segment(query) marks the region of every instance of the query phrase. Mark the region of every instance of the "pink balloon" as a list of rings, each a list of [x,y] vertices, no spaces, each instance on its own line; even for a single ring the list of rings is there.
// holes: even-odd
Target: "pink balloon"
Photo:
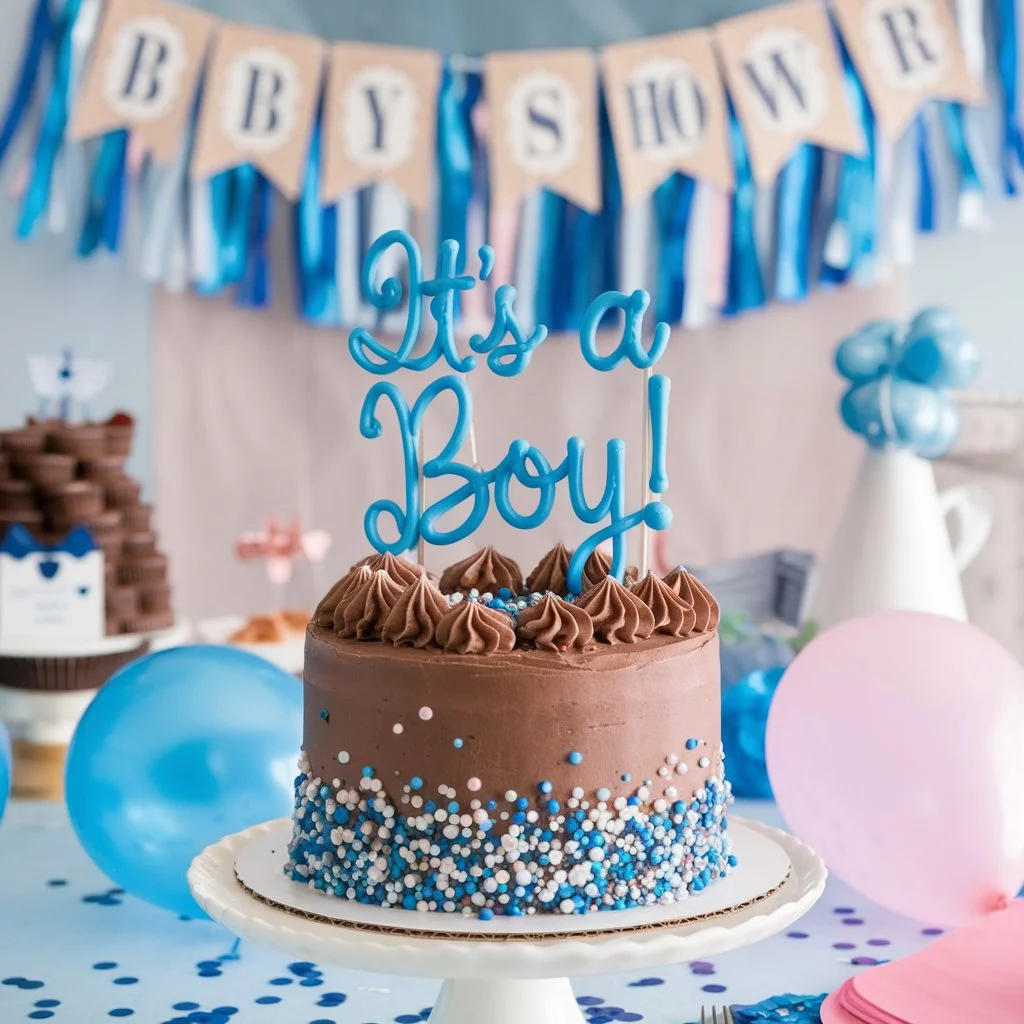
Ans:
[[[773,790],[783,815],[794,833],[816,848],[831,869],[858,892],[878,904],[915,919],[947,926],[960,926],[1015,896],[1024,881],[1024,669],[997,643],[973,626],[932,614],[890,610],[845,622],[816,638],[790,665],[777,688],[767,723],[766,762]]]

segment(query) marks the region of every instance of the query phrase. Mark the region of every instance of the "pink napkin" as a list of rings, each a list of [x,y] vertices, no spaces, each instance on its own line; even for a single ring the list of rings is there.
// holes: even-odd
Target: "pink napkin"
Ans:
[[[961,1024],[965,1021],[983,1021],[987,1024],[1020,1024],[1024,1019],[1024,901],[1014,901],[1007,907],[938,940],[915,955],[877,967],[847,982],[822,1007],[823,1024]]]

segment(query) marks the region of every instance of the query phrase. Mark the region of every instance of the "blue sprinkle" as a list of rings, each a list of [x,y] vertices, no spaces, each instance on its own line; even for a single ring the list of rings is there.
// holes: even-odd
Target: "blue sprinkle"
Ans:
[[[583,1006],[597,1006],[602,1004],[606,1001],[603,998],[594,996],[581,996],[576,999],[577,1004]]]
[[[621,1012],[616,1015],[616,1020],[620,1022],[633,1022],[643,1020],[643,1015],[631,1012]]]
[[[686,741],[686,749],[691,750],[696,749],[698,745],[698,739],[690,737]]]
[[[301,987],[315,987],[323,984],[322,978],[316,977],[308,977],[299,982]]]
[[[578,751],[571,751],[568,756],[568,762],[572,765],[576,766],[582,763],[583,759],[582,753]]]
[[[129,1008],[116,1008],[109,1011],[108,1016],[120,1018],[130,1016],[134,1014],[134,1010]]]
[[[649,977],[647,978],[642,978],[629,983],[629,987],[647,987],[663,985],[665,981],[661,978],[655,977]]]
[[[189,1011],[199,1009],[200,1004],[193,1002],[181,1002],[173,1004],[172,1009],[183,1011]]]
[[[324,1018],[319,1018],[309,1023],[311,1024],[334,1024],[336,1023],[332,1020]],[[416,1018],[417,1022],[420,1018]]]
[[[368,778],[373,776],[373,768],[369,766],[364,766],[361,771],[362,777]]]
[[[553,814],[558,812],[560,808],[560,805],[557,800],[552,799],[547,802],[546,806],[548,811]]]
[[[270,980],[269,984],[279,986],[287,985],[291,984],[293,979],[285,977],[279,977]]]
[[[256,998],[255,1002],[260,1005],[268,1005],[275,1004],[281,1001],[281,998],[273,995],[267,995]]]
[[[421,777],[417,776],[413,776],[410,780],[409,785],[410,789],[415,791],[421,789],[423,785],[423,781]]]
[[[632,777],[631,773],[623,773],[620,777],[621,781],[626,782],[630,782]]]
[[[420,1024],[421,1019],[419,1014],[414,1015],[404,1014],[394,1018],[396,1024]]]
[[[714,983],[703,985],[701,990],[708,993],[720,993],[726,991],[726,986]]]
[[[329,712],[327,708],[322,708],[319,713],[321,719],[325,721],[329,720]]]
[[[220,965],[220,962],[215,960],[205,960],[197,963],[196,966],[200,969],[219,969]],[[111,964],[111,968],[117,964]]]
[[[52,879],[47,881],[47,886],[52,887],[62,887],[67,886],[68,882],[64,879]]]
[[[453,741],[453,746],[457,749],[461,749],[463,746],[463,739],[456,737]]]
[[[553,791],[553,786],[551,782],[547,780],[543,780],[538,785],[538,791],[543,794],[549,794]]]
[[[301,976],[311,973],[318,973],[316,963],[308,962],[298,961],[300,962],[294,962],[288,965],[288,970],[293,973]]]
[[[127,977],[121,977],[114,979],[114,984],[119,985],[128,985],[137,984],[138,978],[126,976]]]
[[[35,1002],[34,1006],[38,1008],[52,1008],[60,1005],[60,1000],[56,999],[43,999]]]
[[[316,1005],[324,1007],[335,1007],[347,1001],[347,994],[338,992],[329,992],[321,995]]]
[[[27,1017],[30,1019],[46,1019],[51,1018],[55,1015],[53,1010],[40,1009],[42,1010],[35,1010],[28,1013]]]
[[[98,970],[108,970],[116,968],[118,965],[114,962],[108,962],[104,961],[93,964],[93,969]],[[198,965],[202,967],[202,964]]]
[[[212,1012],[216,1014],[223,1014],[221,1015],[231,1016],[238,1013],[238,1008],[233,1006],[221,1006],[215,1008]]]

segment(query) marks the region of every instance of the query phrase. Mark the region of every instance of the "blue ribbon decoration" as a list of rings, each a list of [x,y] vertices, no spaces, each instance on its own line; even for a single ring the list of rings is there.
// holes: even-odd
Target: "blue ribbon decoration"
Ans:
[[[11,525],[0,543],[0,553],[6,554],[15,559],[20,560],[32,554],[43,553],[64,553],[77,558],[83,557],[98,548],[89,530],[81,526],[76,527],[70,532],[57,545],[46,545],[37,540],[24,525],[16,523]]]
[[[754,221],[754,208],[756,189],[746,145],[735,110],[730,99],[729,104],[730,133],[735,173],[735,188],[732,198],[732,223],[727,296],[725,310],[726,315],[734,315],[749,309],[759,308],[765,304],[765,289],[757,252]]]
[[[920,113],[915,117],[914,126],[919,176],[918,207],[918,228],[923,233],[933,233],[937,228],[935,179],[928,147],[927,126],[922,114]]]
[[[979,365],[979,353],[973,341],[961,330],[953,316],[945,309],[934,307],[919,312],[906,327],[890,321],[870,322],[840,344],[835,359],[837,370],[850,384],[839,405],[845,426],[866,439],[871,448],[908,448],[921,458],[935,459],[947,453],[957,438],[960,422],[957,406],[949,396],[948,389],[964,387],[974,377]]]
[[[680,173],[674,173],[654,191],[654,200],[658,230],[657,284],[655,306],[656,320],[668,323],[679,323],[682,319],[685,297],[684,259],[687,230],[695,188],[693,179]]]
[[[800,301],[808,296],[810,284],[810,247],[813,214],[821,170],[821,152],[819,148],[803,142],[786,164],[779,175],[776,209],[777,251],[775,265],[775,297],[784,302]]]
[[[1001,164],[1006,195],[1017,195],[1014,162],[1020,168],[1024,168],[1024,142],[1020,122],[1018,72],[1018,33],[1016,0],[994,0],[998,28],[997,55],[997,66],[1002,95],[1002,131]]]
[[[28,238],[32,236],[47,207],[53,170],[65,132],[68,113],[68,83],[72,53],[72,31],[79,12],[82,0],[66,0],[65,5],[56,21],[53,34],[55,41],[54,77],[34,155],[32,173],[25,195],[17,230],[18,238]]]
[[[122,130],[109,133],[102,138],[100,148],[92,169],[87,207],[77,247],[77,254],[84,259],[90,257],[102,243],[111,252],[117,251],[119,241],[128,133]]]
[[[2,165],[10,146],[17,134],[31,105],[39,78],[44,56],[54,39],[55,23],[50,8],[50,0],[37,0],[32,17],[29,34],[10,100],[0,130],[0,165]]]

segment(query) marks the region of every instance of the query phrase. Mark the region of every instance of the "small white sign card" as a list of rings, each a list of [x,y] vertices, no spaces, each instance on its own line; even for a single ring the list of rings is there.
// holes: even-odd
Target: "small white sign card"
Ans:
[[[85,527],[77,527],[53,548],[40,544],[25,527],[16,524],[9,528],[0,545],[0,641],[44,639],[93,640],[105,635],[104,576],[104,554]]]

